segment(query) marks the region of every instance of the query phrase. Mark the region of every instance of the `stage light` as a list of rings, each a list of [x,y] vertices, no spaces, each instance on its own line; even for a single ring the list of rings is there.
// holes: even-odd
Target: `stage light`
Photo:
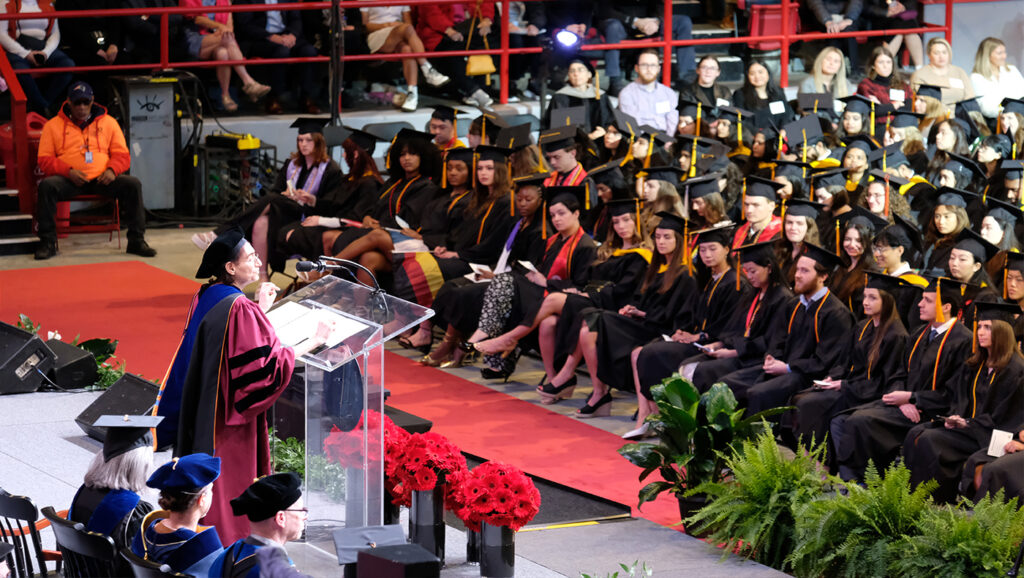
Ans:
[[[571,48],[577,45],[580,41],[580,37],[576,34],[564,29],[556,33],[555,38],[562,47],[567,48]]]

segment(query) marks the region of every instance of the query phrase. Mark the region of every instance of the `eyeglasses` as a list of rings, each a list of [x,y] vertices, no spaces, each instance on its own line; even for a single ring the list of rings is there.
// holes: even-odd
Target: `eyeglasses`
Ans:
[[[718,66],[708,65],[703,65],[698,67],[698,70],[705,71],[717,71],[720,69]]]
[[[302,508],[289,508],[282,511],[305,513],[308,514],[309,510],[308,508],[304,507]]]
[[[636,66],[639,68],[649,68],[651,69],[658,68],[662,65],[659,63],[638,63]]]

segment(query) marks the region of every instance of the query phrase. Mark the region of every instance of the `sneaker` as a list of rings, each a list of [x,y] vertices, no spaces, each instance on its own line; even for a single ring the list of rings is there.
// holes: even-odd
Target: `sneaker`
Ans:
[[[436,70],[436,69],[432,67],[423,72],[424,80],[430,85],[434,87],[440,87],[450,82],[450,78]]]
[[[404,100],[401,106],[401,110],[405,112],[415,112],[418,107],[418,93],[409,93]]]
[[[477,89],[473,94],[463,99],[465,104],[482,108],[490,108],[494,102],[492,98],[485,92],[481,89]]]
[[[45,260],[57,255],[57,247],[56,240],[50,240],[42,239],[34,255],[35,260]]]
[[[134,240],[129,240],[127,244],[126,253],[133,254],[144,257],[153,257],[157,254],[156,250],[150,247],[144,239],[136,239]]]

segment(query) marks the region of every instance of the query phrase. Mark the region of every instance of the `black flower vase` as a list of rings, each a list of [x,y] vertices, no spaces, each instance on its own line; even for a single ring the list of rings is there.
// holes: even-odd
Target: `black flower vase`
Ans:
[[[444,501],[446,486],[444,478],[439,476],[438,484],[432,489],[421,491],[413,490],[411,494],[411,506],[409,514],[409,538],[411,542],[421,546],[438,557],[444,566],[445,537],[444,510]]]
[[[400,520],[400,506],[393,503],[394,496],[386,489],[384,493],[383,516],[383,524],[386,525],[398,524]]]
[[[480,562],[481,536],[480,532],[467,529],[467,551],[466,553],[467,563],[478,565]]]
[[[515,532],[507,526],[493,526],[486,523],[481,523],[480,573],[482,577],[493,578],[512,578],[514,574],[515,550]]]

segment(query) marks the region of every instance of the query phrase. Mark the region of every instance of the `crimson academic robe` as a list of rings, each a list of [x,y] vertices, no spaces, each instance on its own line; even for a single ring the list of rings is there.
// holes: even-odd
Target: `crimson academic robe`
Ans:
[[[922,326],[908,340],[900,370],[887,381],[885,393],[904,391],[912,392],[910,402],[920,411],[922,423],[940,415],[947,415],[951,395],[949,390],[963,365],[971,353],[972,332],[957,321],[945,333],[928,342],[931,325]],[[905,417],[899,408],[878,400],[852,409],[844,424],[844,434],[836,449],[837,462],[854,477],[861,478],[869,460],[881,471],[895,460],[906,435],[916,424]]]
[[[288,385],[294,366],[294,351],[279,341],[272,325],[257,304],[238,293],[224,298],[211,309],[200,324],[183,389],[180,424],[174,455],[178,457],[198,452],[204,452],[222,459],[222,475],[214,482],[213,505],[202,523],[216,526],[223,541],[229,543],[250,534],[247,518],[233,516],[229,501],[243,492],[255,478],[272,473],[271,466],[266,413]]]
[[[904,442],[903,454],[911,473],[911,482],[915,485],[933,478],[940,483],[933,497],[938,501],[950,501],[955,497],[964,464],[971,454],[988,446],[993,428],[1011,432],[1019,427],[1024,415],[1024,357],[1016,353],[1004,368],[992,371],[983,365],[978,367],[964,365],[957,380],[954,401],[950,410],[950,415],[958,415],[968,420],[965,428],[947,429],[941,421],[923,423],[910,430]]]

